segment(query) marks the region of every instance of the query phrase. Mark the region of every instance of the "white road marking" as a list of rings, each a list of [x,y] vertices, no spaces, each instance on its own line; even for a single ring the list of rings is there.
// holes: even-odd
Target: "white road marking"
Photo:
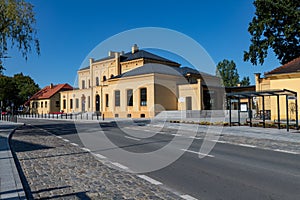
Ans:
[[[157,185],[161,185],[162,183],[151,178],[145,175],[139,175],[137,176],[151,183],[152,184]]]
[[[62,137],[60,136],[56,136],[57,138],[62,139]]]
[[[190,138],[197,140],[203,139],[203,138],[192,136],[187,137]]]
[[[140,139],[138,138],[127,136],[123,136],[126,138],[137,141],[140,141]]]
[[[91,152],[91,150],[86,148],[80,148],[83,150],[89,152]]]
[[[243,144],[237,144],[240,146],[252,148],[256,148],[257,147],[253,145]]]
[[[100,154],[94,154],[95,156],[101,159],[106,159],[106,157]]]
[[[110,163],[122,169],[126,170],[129,168],[119,163],[115,162],[112,162]]]
[[[66,142],[71,142],[67,139],[61,139]]]
[[[69,143],[74,146],[80,146],[78,144],[74,143]]]
[[[198,152],[190,150],[185,149],[181,149],[179,150],[186,151],[187,152],[196,154],[205,156],[209,157],[213,157],[212,158],[216,156],[214,156],[209,154],[205,154]]]
[[[296,152],[286,150],[276,149],[273,151],[279,152],[293,154],[299,154]]]
[[[218,140],[217,143],[228,144],[228,143],[229,142],[223,141]]]
[[[191,196],[186,194],[187,195],[181,195],[180,197],[186,200],[199,200]]]
[[[177,136],[182,136],[184,135],[178,134],[172,134],[170,135]]]

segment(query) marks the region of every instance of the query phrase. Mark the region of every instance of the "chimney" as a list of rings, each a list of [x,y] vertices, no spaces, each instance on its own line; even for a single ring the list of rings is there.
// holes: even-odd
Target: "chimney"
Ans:
[[[50,89],[53,89],[53,83],[50,84]]]
[[[114,57],[117,58],[119,57],[120,53],[118,52],[114,52]]]
[[[139,49],[137,45],[138,44],[134,44],[132,47],[132,54],[136,53]]]
[[[113,51],[109,51],[108,54],[109,57],[113,56],[114,51],[113,53]]]

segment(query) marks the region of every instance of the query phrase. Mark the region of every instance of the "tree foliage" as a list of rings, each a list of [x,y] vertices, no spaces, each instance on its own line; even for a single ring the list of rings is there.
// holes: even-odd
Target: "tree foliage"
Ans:
[[[248,30],[251,35],[251,43],[248,51],[244,51],[244,60],[250,62],[255,65],[259,64],[263,64],[266,57],[267,57],[269,48],[273,49],[274,52],[281,64],[284,64],[300,56],[300,47],[299,43],[300,35],[300,0],[255,0],[254,5],[256,9],[255,15],[252,21],[249,25]]]
[[[217,64],[216,75],[221,78],[224,86],[226,87],[230,87],[237,86],[237,85],[239,82],[239,76],[237,70],[236,65],[233,60],[229,61],[225,59]]]
[[[12,102],[17,107],[24,104],[28,99],[28,97],[30,97],[38,91],[41,89],[39,87],[30,76],[24,76],[21,72],[20,74],[16,74],[12,77],[11,77],[0,75],[0,100],[2,103],[2,109],[6,107],[11,105]]]
[[[33,5],[22,0],[0,0],[0,62],[0,73],[2,73],[4,68],[2,64],[3,63],[3,59],[7,57],[8,49],[16,46],[24,58],[27,60],[28,54],[32,51],[33,47],[37,53],[40,53],[39,41],[36,36],[37,31],[34,27],[36,21],[34,15],[33,9]]]
[[[250,79],[248,75],[247,77],[243,77],[243,78],[240,82],[240,86],[249,86],[250,84]]]

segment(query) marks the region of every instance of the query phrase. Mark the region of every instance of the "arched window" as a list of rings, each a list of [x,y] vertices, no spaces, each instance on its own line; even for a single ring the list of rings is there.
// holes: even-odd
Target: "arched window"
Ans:
[[[103,81],[106,81],[106,76],[103,76]]]
[[[99,86],[99,77],[96,77],[96,86]]]

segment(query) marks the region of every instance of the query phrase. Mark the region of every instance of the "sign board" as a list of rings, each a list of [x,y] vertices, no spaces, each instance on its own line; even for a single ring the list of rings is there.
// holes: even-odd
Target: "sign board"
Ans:
[[[183,97],[179,97],[178,100],[179,103],[181,103],[185,102],[185,98]]]
[[[247,104],[245,103],[241,104],[240,105],[240,110],[241,112],[245,112],[248,111]]]

